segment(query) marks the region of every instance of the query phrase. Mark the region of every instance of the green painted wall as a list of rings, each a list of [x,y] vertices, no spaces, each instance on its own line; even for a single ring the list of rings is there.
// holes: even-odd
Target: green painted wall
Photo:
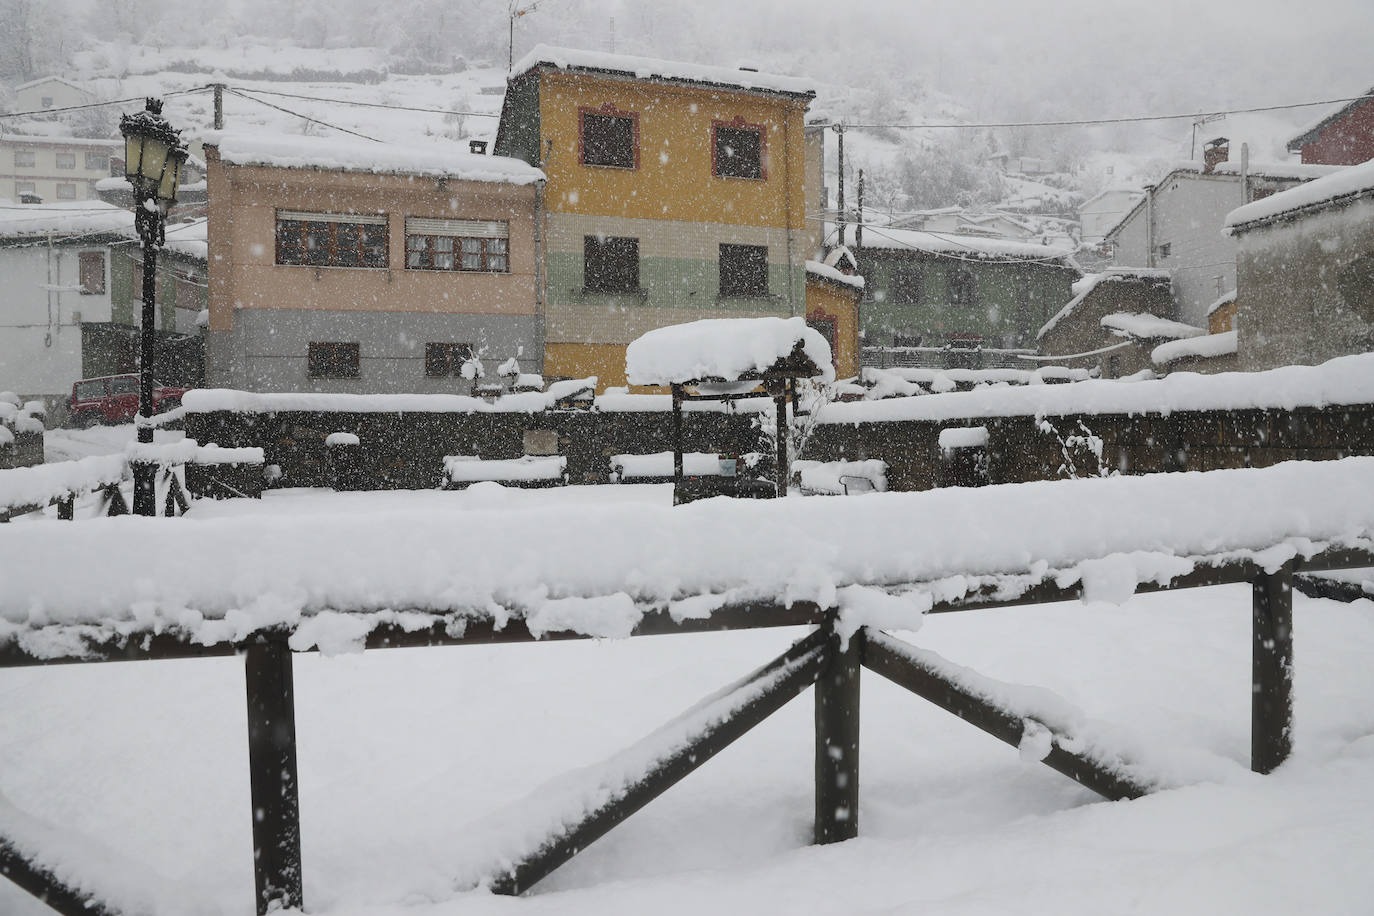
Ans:
[[[789,311],[788,286],[790,280],[797,314],[803,314],[805,307],[805,270],[789,268],[786,264],[769,263],[769,297],[716,300],[719,294],[719,264],[713,260],[640,257],[640,287],[648,291],[647,297],[637,301],[646,307],[660,308],[689,307],[747,311]],[[548,284],[547,294],[550,304],[623,304],[635,297],[619,294],[582,293],[584,278],[583,257],[579,254],[550,252],[546,256]]]
[[[112,324],[139,327],[142,304],[142,288],[140,282],[135,290],[134,261],[126,254],[117,248],[112,250],[110,267]],[[161,327],[168,330],[175,329],[175,300],[176,292],[175,271],[184,265],[164,252],[159,254],[156,299]],[[205,264],[192,262],[189,266],[201,279],[205,274]],[[208,289],[196,287],[202,300],[201,307],[208,308]]]
[[[860,271],[867,282],[861,313],[861,327],[867,345],[893,345],[893,334],[920,335],[924,346],[942,346],[951,334],[974,334],[982,336],[991,346],[1033,347],[1037,330],[1072,297],[1071,285],[1079,276],[1075,270],[1055,263],[967,261],[915,252],[897,252],[881,249],[864,249],[859,256]],[[901,269],[920,269],[924,279],[920,302],[897,303],[893,294],[895,276]],[[973,277],[978,291],[974,305],[949,305],[949,277],[956,270],[967,270]]]

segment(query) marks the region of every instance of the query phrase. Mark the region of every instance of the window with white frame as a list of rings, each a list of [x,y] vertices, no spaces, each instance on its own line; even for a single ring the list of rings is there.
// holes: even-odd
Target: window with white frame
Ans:
[[[17,168],[32,168],[36,167],[36,153],[32,150],[16,150],[14,153],[14,163]]]
[[[509,223],[501,221],[459,220],[410,217],[406,219],[406,269],[502,273],[509,273]]]
[[[73,152],[57,152],[55,155],[55,164],[57,169],[66,170],[72,170],[76,168],[76,154]]]

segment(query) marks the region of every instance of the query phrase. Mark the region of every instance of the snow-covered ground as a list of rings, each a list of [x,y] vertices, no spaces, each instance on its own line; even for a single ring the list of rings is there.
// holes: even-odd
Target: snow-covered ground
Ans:
[[[812,702],[803,696],[518,900],[453,890],[452,881],[481,856],[489,819],[562,772],[604,760],[708,694],[781,652],[797,631],[762,631],[597,641],[296,656],[296,676],[306,897],[311,912],[355,916],[514,913],[941,913],[1366,913],[1374,888],[1374,707],[1374,604],[1296,599],[1296,753],[1269,778],[1249,774],[1250,594],[1243,586],[1136,597],[1122,606],[1066,604],[935,616],[908,639],[992,677],[1049,688],[1083,709],[1096,728],[1182,786],[1137,801],[1110,803],[872,674],[864,674],[860,839],[824,849],[808,846],[812,799]],[[236,658],[0,670],[0,820],[13,816],[6,805],[87,836],[147,870],[162,913],[252,913],[252,866],[242,667]],[[667,486],[521,491],[482,485],[462,493],[269,492],[263,502],[198,503],[191,516],[361,514],[441,502],[445,511],[572,507],[589,498],[666,505]],[[0,881],[0,912],[24,916],[47,911]]]
[[[97,455],[121,454],[130,445],[136,441],[136,430],[132,423],[112,426],[96,426],[83,430],[64,428],[46,430],[44,437],[44,458],[47,463],[66,461]],[[154,431],[154,439],[158,444],[184,440],[184,431],[158,429]]]

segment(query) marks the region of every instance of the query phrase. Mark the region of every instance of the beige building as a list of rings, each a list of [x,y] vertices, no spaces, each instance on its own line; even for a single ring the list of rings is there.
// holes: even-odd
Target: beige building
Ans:
[[[112,159],[122,153],[122,144],[116,141],[60,137],[5,134],[0,137],[0,197],[16,201],[36,197],[47,203],[75,200],[97,199],[96,183],[110,176]]]
[[[15,106],[16,111],[47,111],[92,103],[96,97],[87,89],[71,81],[55,76],[46,76],[24,83],[14,88]]]
[[[488,375],[511,356],[538,372],[542,349],[536,211],[544,174],[518,160],[458,151],[449,142],[413,148],[319,137],[219,134],[206,138],[209,221],[209,327],[206,360],[207,385],[257,391],[404,392],[467,392],[464,365],[478,359]]]

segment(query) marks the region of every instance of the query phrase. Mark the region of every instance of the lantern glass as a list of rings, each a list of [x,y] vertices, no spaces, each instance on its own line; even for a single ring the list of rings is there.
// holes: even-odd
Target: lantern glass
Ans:
[[[157,200],[167,208],[175,204],[177,192],[180,182],[180,174],[182,166],[186,159],[186,151],[182,149],[173,149],[167,157],[167,163],[162,173],[161,182],[157,191]]]
[[[126,176],[132,184],[139,184],[143,138],[138,135],[130,133],[125,135],[126,147],[125,159],[126,167]]]
[[[140,165],[139,174],[143,187],[150,191],[156,191],[161,183],[169,149],[169,144],[157,137],[145,137],[143,141],[142,158]]]

